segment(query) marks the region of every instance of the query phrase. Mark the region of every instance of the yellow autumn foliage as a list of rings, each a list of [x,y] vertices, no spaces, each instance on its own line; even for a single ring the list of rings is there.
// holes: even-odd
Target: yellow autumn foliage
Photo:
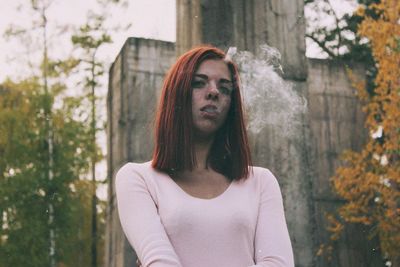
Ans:
[[[365,83],[356,81],[353,84],[360,99],[364,104],[363,111],[367,113],[365,125],[370,132],[370,137],[361,152],[348,151],[343,154],[343,165],[337,169],[335,174],[332,178],[332,184],[335,192],[346,201],[338,210],[342,222],[332,218],[327,218],[331,223],[330,229],[333,239],[337,239],[343,228],[343,224],[350,223],[359,223],[372,226],[374,230],[371,237],[378,236],[382,253],[384,257],[392,262],[393,266],[400,264],[400,0],[383,0],[378,4],[371,5],[380,18],[371,18],[364,12],[365,8],[361,7],[356,13],[365,17],[357,32],[360,36],[368,39],[371,47],[377,70],[374,92],[371,94],[367,92]],[[350,71],[350,78],[353,79]]]

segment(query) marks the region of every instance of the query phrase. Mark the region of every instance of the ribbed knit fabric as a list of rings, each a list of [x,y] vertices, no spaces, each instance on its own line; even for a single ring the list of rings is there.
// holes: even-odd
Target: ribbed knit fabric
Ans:
[[[154,170],[149,162],[140,164],[127,163],[118,172],[116,176],[116,191],[118,210],[122,228],[130,243],[135,250],[144,267],[167,267],[171,266],[196,267],[253,267],[257,266],[270,267],[290,267],[294,266],[293,254],[285,219],[281,193],[278,182],[271,172],[265,168],[253,167],[253,172],[246,181],[233,181],[222,194],[212,199],[202,199],[191,196],[175,183],[167,174]]]

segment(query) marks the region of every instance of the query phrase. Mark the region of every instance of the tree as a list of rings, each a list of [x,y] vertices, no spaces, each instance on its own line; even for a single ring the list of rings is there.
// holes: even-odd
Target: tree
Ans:
[[[81,109],[82,99],[65,96],[66,87],[65,80],[77,63],[75,59],[51,60],[48,52],[49,46],[47,11],[53,1],[31,1],[30,8],[38,19],[34,20],[30,29],[20,29],[12,26],[7,33],[9,37],[34,35],[39,34],[41,43],[37,45],[41,53],[39,65],[29,64],[34,70],[32,76],[19,82],[7,81],[2,84],[0,118],[2,129],[2,140],[0,144],[1,158],[0,180],[1,186],[0,196],[1,226],[1,244],[0,266],[55,266],[59,263],[75,266],[87,266],[84,256],[79,262],[75,262],[78,255],[85,251],[86,233],[76,235],[76,229],[84,229],[81,218],[88,215],[86,203],[91,203],[85,194],[89,184],[80,178],[88,171],[90,135],[90,129],[82,120],[83,109]]]
[[[331,0],[305,0],[305,12],[307,20],[306,34],[306,38],[317,45],[325,54],[329,59],[339,59],[352,60],[369,64],[373,63],[371,51],[366,40],[357,34],[357,30],[364,17],[356,13],[346,13],[340,16],[334,7]],[[350,2],[357,3],[365,5],[367,13],[372,16],[376,16],[373,9],[368,8],[370,5],[380,0],[355,0]]]
[[[41,43],[42,57],[41,55],[40,78],[42,82],[43,103],[43,115],[45,118],[43,127],[46,137],[44,146],[47,152],[44,155],[43,159],[46,163],[43,175],[48,179],[51,184],[54,176],[53,164],[54,165],[53,141],[52,116],[52,103],[49,91],[48,62],[49,64],[48,51],[48,32],[47,11],[53,1],[39,0],[31,0],[31,8],[35,14],[39,16],[39,19],[33,22],[33,28],[30,30],[39,30],[41,35],[40,39]],[[49,254],[50,266],[55,266],[56,262],[55,255],[56,246],[55,239],[54,216],[54,207],[52,199],[49,199],[48,204],[48,218],[49,240],[49,248],[48,250]],[[9,36],[26,35],[28,31],[19,29],[14,32],[10,31],[6,34]],[[53,192],[44,192],[48,195]]]
[[[96,121],[96,96],[93,91],[99,88],[99,78],[103,75],[105,66],[97,57],[97,49],[111,40],[110,35],[97,36],[103,29],[105,17],[93,15],[75,36],[84,38],[76,43],[83,51],[81,59],[67,58],[58,59],[51,55],[51,46],[52,38],[49,29],[52,24],[47,17],[47,11],[53,0],[32,0],[29,6],[32,16],[32,27],[27,29],[11,26],[6,34],[10,38],[21,37],[24,44],[37,45],[32,51],[40,51],[39,62],[27,62],[32,74],[18,81],[7,80],[0,87],[0,154],[0,266],[87,266],[98,263],[89,256],[97,253],[96,246],[101,246],[101,233],[104,229],[104,215],[101,211],[97,217],[96,208],[104,210],[103,203],[97,203],[95,176],[91,183],[87,178],[88,172],[94,174],[94,164],[102,158],[101,150],[96,142],[96,134],[102,121]],[[86,74],[83,84],[88,89],[83,96],[77,91],[72,92],[76,97],[71,97],[71,89],[67,88],[68,80],[72,73],[78,71],[82,65]],[[111,3],[127,4],[116,0],[98,0],[99,4],[106,6]],[[56,33],[65,33],[66,24]],[[92,110],[85,109],[87,102],[91,103]],[[31,42],[38,39],[41,43]],[[20,251],[27,251],[22,256]]]
[[[109,5],[119,3],[126,7],[127,2],[121,3],[118,1],[103,0],[98,2],[103,10],[99,13],[89,12],[87,18],[87,22],[83,25],[72,35],[71,40],[74,45],[80,52],[80,64],[83,68],[84,78],[83,86],[86,93],[85,97],[89,102],[91,109],[90,117],[91,139],[91,159],[92,203],[92,242],[91,244],[92,266],[96,267],[98,255],[97,248],[99,245],[101,234],[98,230],[98,222],[104,222],[103,218],[98,218],[98,210],[104,211],[100,214],[105,216],[104,209],[98,209],[98,200],[96,193],[98,180],[96,177],[96,165],[103,157],[101,151],[97,149],[96,133],[105,129],[100,125],[104,125],[104,121],[98,118],[96,108],[98,100],[102,100],[101,93],[101,86],[100,79],[104,76],[106,65],[98,56],[98,51],[104,46],[112,42],[110,31],[119,31],[119,26],[112,29],[106,26],[107,19],[110,17],[107,13]],[[104,223],[99,226],[104,229]]]
[[[58,109],[52,109],[53,157],[53,180],[49,180],[47,176],[47,144],[46,119],[44,108],[47,100],[54,100],[54,94],[44,95],[39,77],[33,77],[16,83],[9,80],[2,84],[0,96],[0,150],[2,155],[0,159],[0,209],[3,219],[0,231],[1,240],[0,245],[0,266],[51,266],[52,257],[49,253],[49,245],[51,238],[48,227],[49,211],[49,201],[53,203],[54,212],[53,216],[54,242],[58,245],[54,255],[56,263],[62,262],[70,266],[87,266],[88,263],[76,264],[76,257],[85,246],[85,237],[76,234],[77,230],[83,228],[79,218],[87,215],[87,206],[81,204],[89,201],[85,191],[89,186],[87,182],[78,178],[88,171],[88,152],[89,129],[76,118],[76,111],[80,101],[73,98],[66,98]]]
[[[104,64],[97,57],[98,49],[103,45],[111,42],[111,38],[104,25],[106,16],[90,13],[88,17],[88,21],[85,25],[81,26],[78,32],[71,37],[73,44],[81,49],[83,53],[81,60],[81,63],[85,65],[84,69],[87,74],[85,77],[84,88],[88,90],[87,97],[89,99],[91,108],[91,119],[90,123],[91,135],[91,163],[92,185],[92,243],[91,247],[92,263],[93,267],[97,267],[97,248],[98,244],[97,215],[97,207],[98,199],[96,193],[97,188],[96,171],[96,164],[102,157],[101,152],[97,150],[97,146],[96,133],[99,131],[96,110],[96,98],[97,100],[96,90],[98,86],[98,80],[104,73]]]
[[[377,72],[371,49],[368,40],[357,33],[360,25],[365,17],[356,12],[350,13],[345,13],[341,15],[337,12],[332,4],[333,0],[305,0],[306,32],[306,40],[317,45],[325,55],[325,57],[334,60],[340,60],[345,63],[355,61],[363,64],[366,70],[367,86],[368,90],[372,93],[374,86],[374,80]],[[357,4],[365,7],[365,13],[369,16],[376,19],[378,16],[375,9],[370,7],[381,0],[340,0],[343,2],[349,2],[355,5]]]
[[[366,126],[370,131],[371,137],[363,148],[361,152],[348,151],[343,154],[344,165],[338,169],[332,180],[333,187],[336,193],[346,201],[338,210],[339,217],[330,216],[331,224],[332,239],[337,239],[346,224],[360,223],[371,227],[370,237],[378,237],[384,257],[388,260],[387,265],[400,266],[400,127],[400,23],[400,2],[393,0],[383,0],[379,3],[371,4],[368,8],[374,11],[372,16],[365,6],[360,6],[356,15],[363,18],[357,32],[361,38],[367,38],[376,65],[377,71],[372,92],[366,89],[366,84],[361,82],[354,82],[359,97],[364,103],[363,111],[367,113]]]

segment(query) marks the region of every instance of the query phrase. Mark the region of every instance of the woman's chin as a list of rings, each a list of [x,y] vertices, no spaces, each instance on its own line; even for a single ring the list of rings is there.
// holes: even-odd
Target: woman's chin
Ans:
[[[203,139],[201,140],[213,139],[218,129],[218,127],[214,127],[216,126],[212,127],[203,127],[199,129],[199,128],[195,130],[194,135],[196,139]]]

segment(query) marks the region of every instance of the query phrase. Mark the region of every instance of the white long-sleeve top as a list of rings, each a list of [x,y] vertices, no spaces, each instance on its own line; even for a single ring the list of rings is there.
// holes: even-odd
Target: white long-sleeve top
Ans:
[[[118,172],[116,176],[116,193],[119,216],[124,233],[137,254],[144,267],[167,267],[171,266],[196,267],[294,267],[292,248],[285,219],[281,193],[278,182],[272,173],[265,168],[253,167],[253,171],[245,181],[233,181],[221,195],[211,199],[202,199],[191,196],[175,183],[169,175],[152,168],[150,162],[140,164],[127,163]]]

